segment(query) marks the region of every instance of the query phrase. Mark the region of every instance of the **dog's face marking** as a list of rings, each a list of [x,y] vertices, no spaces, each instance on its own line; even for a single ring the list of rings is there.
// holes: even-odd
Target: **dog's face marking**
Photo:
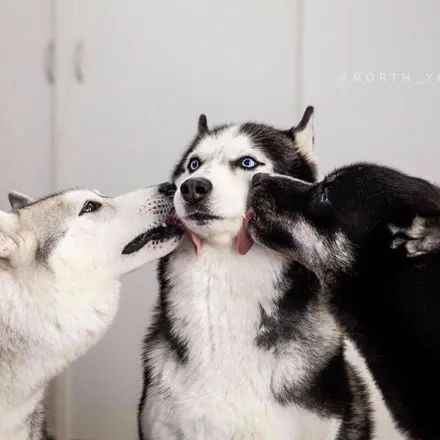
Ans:
[[[315,167],[312,160],[313,146],[312,109],[308,109],[298,127],[288,131],[281,131],[261,124],[251,123],[240,125],[225,125],[209,130],[206,119],[202,114],[199,123],[199,131],[182,160],[176,167],[173,178],[178,188],[174,200],[177,214],[188,228],[204,239],[222,241],[229,243],[238,233],[245,213],[249,186],[254,174],[260,172],[273,172],[298,175],[302,179],[312,181],[315,176]]]
[[[251,139],[246,134],[240,133],[239,126],[228,127],[213,135],[205,136],[190,155],[185,163],[186,171],[176,179],[176,185],[181,189],[176,193],[175,200],[176,212],[188,227],[204,238],[206,238],[212,234],[233,237],[238,231],[246,206],[247,191],[253,174],[258,170],[272,172],[272,167],[267,156],[262,152],[253,147]],[[185,184],[191,184],[194,178],[203,183],[202,179],[206,179],[211,186],[210,192],[202,199],[195,202],[184,195]],[[241,164],[253,161],[257,163],[253,169],[244,169]],[[197,180],[194,181],[197,186]]]
[[[325,265],[348,265],[351,259],[348,243],[344,236],[337,228],[334,218],[329,214],[320,194],[316,197],[310,197],[317,185],[293,178],[277,175],[259,175],[254,180],[249,197],[249,206],[255,214],[249,225],[250,233],[255,241],[307,266],[313,270],[318,266]]]
[[[369,249],[377,243],[384,243],[383,248],[389,250],[396,242],[400,245],[419,238],[420,242],[418,248],[433,250],[433,243],[439,243],[439,221],[432,220],[440,214],[440,194],[438,188],[423,180],[407,176],[391,169],[369,164],[357,164],[337,170],[329,175],[321,182],[311,185],[294,179],[273,175],[257,176],[250,193],[249,206],[256,214],[251,222],[250,229],[255,240],[288,256],[306,265],[313,270],[344,270],[349,267],[353,260],[353,249]],[[393,233],[406,233],[396,241],[392,241]],[[431,219],[421,223],[420,217]],[[416,245],[412,243],[406,248],[410,250]],[[420,224],[427,225],[420,231]]]
[[[117,277],[136,269],[147,262],[161,257],[172,251],[179,244],[181,233],[177,227],[164,225],[173,210],[172,195],[162,194],[157,187],[151,187],[112,198],[104,196],[96,191],[82,190],[74,190],[50,196],[35,202],[21,195],[11,194],[10,199],[14,212],[0,214],[0,250],[3,261],[20,270],[24,270],[32,265],[38,264],[53,269],[55,265],[63,265],[78,272],[82,270],[107,272],[110,277]]]

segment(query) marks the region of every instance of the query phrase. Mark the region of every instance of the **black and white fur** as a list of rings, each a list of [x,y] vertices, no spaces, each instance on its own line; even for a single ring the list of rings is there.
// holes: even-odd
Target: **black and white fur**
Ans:
[[[431,440],[440,439],[440,425],[438,421],[438,400],[440,396],[440,189],[422,179],[411,177],[391,169],[370,164],[357,164],[335,171],[318,184],[311,184],[282,176],[256,175],[248,204],[254,212],[250,225],[251,234],[256,241],[307,267],[316,274],[321,285],[322,296],[329,299],[333,312],[360,349],[400,429],[412,439]]]
[[[369,415],[369,402],[363,385],[353,368],[345,362],[342,346],[343,335],[336,321],[328,311],[326,301],[319,295],[318,280],[313,272],[264,247],[255,245],[245,256],[237,252],[235,239],[242,225],[252,176],[258,171],[275,172],[298,177],[312,182],[315,178],[315,165],[313,159],[313,108],[308,108],[300,124],[294,129],[283,132],[262,124],[225,125],[209,130],[205,116],[200,117],[198,134],[176,167],[173,178],[178,188],[174,199],[177,213],[187,228],[197,235],[202,244],[197,256],[188,239],[173,253],[161,262],[159,269],[160,294],[153,323],[145,338],[144,357],[144,388],[139,410],[139,429],[141,438],[150,440],[241,439],[300,440],[323,439],[369,439],[372,431]],[[190,179],[199,179],[202,191],[209,191],[209,196],[194,204],[182,195]],[[251,170],[240,167],[245,157],[251,157],[258,165]]]

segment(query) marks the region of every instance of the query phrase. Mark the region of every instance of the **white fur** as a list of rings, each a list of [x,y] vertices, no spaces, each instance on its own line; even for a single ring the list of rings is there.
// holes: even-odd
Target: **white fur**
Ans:
[[[293,253],[298,252],[307,254],[306,258],[302,257],[299,261],[305,261],[310,262],[310,269],[315,272],[320,270],[317,268],[324,268],[324,273],[335,266],[343,270],[350,267],[353,261],[353,258],[350,241],[342,232],[338,231],[331,237],[326,237],[321,234],[308,222],[302,217],[298,216],[287,225],[291,236],[296,237],[301,237],[301,245],[297,245],[298,249],[294,249]],[[326,277],[325,273],[319,275]]]
[[[314,115],[312,114],[309,119],[305,127],[301,130],[295,130],[295,138],[298,148],[309,162],[316,163],[316,159],[314,145]]]
[[[151,259],[161,257],[176,247],[178,241],[172,240],[155,249],[148,245],[133,255],[121,255],[123,247],[138,235],[162,222],[164,218],[152,212],[148,204],[160,200],[155,187],[114,198],[105,198],[92,191],[73,191],[49,198],[13,213],[0,213],[0,249],[8,249],[5,243],[13,242],[14,246],[1,253],[0,272],[0,440],[40,439],[39,429],[32,431],[26,422],[42,399],[47,382],[97,341],[112,321],[117,310],[121,275],[137,268]],[[38,259],[38,248],[47,239],[59,240],[43,262]],[[78,216],[86,200],[98,200],[103,206],[99,211]]]

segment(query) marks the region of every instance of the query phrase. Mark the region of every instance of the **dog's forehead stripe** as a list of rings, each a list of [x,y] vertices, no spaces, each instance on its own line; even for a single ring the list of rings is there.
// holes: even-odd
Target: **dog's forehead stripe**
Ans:
[[[44,204],[51,204],[58,203],[61,201],[72,201],[81,200],[88,197],[106,197],[101,194],[96,190],[81,190],[71,189],[50,194],[41,198],[35,200],[24,207],[24,209],[29,208],[40,207],[37,205]]]
[[[259,151],[255,149],[254,143],[249,135],[240,132],[240,126],[231,126],[216,134],[210,134],[204,137],[197,145],[190,156],[198,156],[204,160],[208,160],[218,155],[229,160],[232,160],[247,154],[259,154]]]
[[[89,199],[99,199],[103,197],[103,196],[96,191],[94,190],[73,190],[66,192],[64,195],[66,201],[69,202],[78,202],[83,201]]]
[[[316,181],[316,166],[305,158],[292,138],[285,132],[264,124],[252,122],[240,124],[219,126],[202,134],[197,134],[173,170],[172,177],[173,182],[186,172],[189,159],[194,156],[199,156],[202,161],[210,160],[209,154],[214,155],[217,151],[227,160],[237,159],[241,156],[250,155],[261,162],[271,164],[270,169],[286,175],[297,175],[303,179],[310,181]],[[207,153],[208,157],[203,157],[203,153]]]

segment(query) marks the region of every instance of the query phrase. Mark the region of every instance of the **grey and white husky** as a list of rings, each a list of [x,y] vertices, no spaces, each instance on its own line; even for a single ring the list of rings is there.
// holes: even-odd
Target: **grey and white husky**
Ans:
[[[343,352],[343,335],[319,293],[318,281],[311,271],[255,243],[252,248],[243,228],[248,193],[252,176],[259,172],[274,172],[314,182],[316,172],[313,154],[313,109],[308,107],[299,125],[285,132],[262,124],[225,125],[209,129],[205,115],[199,118],[198,133],[176,167],[172,179],[178,187],[174,199],[177,214],[187,230],[187,237],[175,252],[161,261],[159,269],[160,295],[153,323],[145,339],[144,388],[139,410],[139,431],[142,438],[151,440],[242,439],[299,440],[322,439],[369,439],[372,432],[367,393],[362,382],[354,370],[345,360]]]
[[[76,190],[54,195],[35,201],[17,193],[9,194],[13,212],[0,212],[0,440],[38,440],[43,438],[44,413],[42,403],[48,381],[96,342],[112,321],[117,309],[121,276],[156,258],[164,256],[178,245],[181,234],[176,227],[164,224],[172,209],[173,185],[165,184],[137,191],[114,198],[106,197],[94,191]]]

